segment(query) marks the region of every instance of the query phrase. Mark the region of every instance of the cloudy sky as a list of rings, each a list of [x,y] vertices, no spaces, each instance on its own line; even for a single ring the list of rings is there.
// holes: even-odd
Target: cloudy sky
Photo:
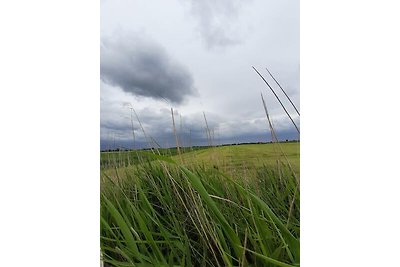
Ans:
[[[199,1],[169,0],[102,0],[101,5],[101,64],[100,69],[101,123],[100,127],[101,149],[119,147],[147,147],[149,140],[155,140],[160,146],[167,147],[175,146],[170,108],[174,108],[176,128],[183,145],[207,145],[207,135],[204,111],[214,144],[244,142],[271,141],[270,134],[260,95],[263,93],[279,139],[298,139],[298,133],[278,102],[257,74],[253,71],[252,66],[256,67],[272,86],[298,125],[300,121],[295,111],[264,68],[268,67],[299,110],[299,1],[287,0],[276,1],[268,0],[207,0]],[[138,120],[139,119],[146,134],[144,134]]]

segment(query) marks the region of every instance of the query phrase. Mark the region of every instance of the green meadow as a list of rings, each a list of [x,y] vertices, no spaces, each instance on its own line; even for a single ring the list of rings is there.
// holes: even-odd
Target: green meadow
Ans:
[[[299,180],[299,157],[300,143],[296,142],[238,145],[201,148],[181,148],[179,153],[174,149],[107,152],[101,153],[101,244],[102,260],[106,266],[300,266],[300,203]]]
[[[271,144],[273,143],[263,144],[247,144],[223,146],[219,147],[214,147],[207,149],[197,150],[182,154],[182,156],[175,155],[172,159],[179,161],[181,157],[184,163],[193,165],[204,164],[202,165],[217,167],[229,172],[246,171],[256,170],[263,165],[276,165],[278,161],[282,162],[285,161],[285,155],[297,174],[299,173],[300,147],[299,142],[286,142],[288,143]]]
[[[227,171],[231,171],[235,172],[239,170],[254,170],[264,165],[277,165],[277,162],[284,163],[287,159],[293,167],[294,171],[299,175],[300,159],[300,142],[283,142],[278,144],[271,143],[263,144],[250,144],[230,145],[214,147],[207,147],[185,148],[181,149],[183,155],[178,155],[176,148],[168,149],[127,151],[113,152],[101,152],[101,168],[107,171],[111,176],[116,166],[121,170],[133,164],[139,164],[145,160],[154,161],[157,155],[166,156],[178,162],[188,165],[204,165],[210,167],[217,167],[222,168]]]

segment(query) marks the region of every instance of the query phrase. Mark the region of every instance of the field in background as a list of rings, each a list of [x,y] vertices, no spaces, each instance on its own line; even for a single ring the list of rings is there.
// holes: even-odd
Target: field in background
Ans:
[[[243,171],[248,170],[254,170],[264,165],[276,165],[276,161],[286,162],[283,152],[297,174],[299,174],[300,152],[300,143],[296,142],[288,142],[276,144],[272,143],[264,144],[247,144],[216,147],[194,151],[182,154],[182,156],[176,155],[171,158],[178,161],[182,158],[184,164],[194,165],[203,164],[209,167],[217,167],[223,170],[231,173],[239,170]]]
[[[177,162],[183,163],[190,166],[203,165],[210,167],[217,167],[230,173],[240,170],[242,171],[256,169],[264,165],[276,165],[278,160],[282,163],[287,163],[286,159],[290,162],[296,174],[300,173],[300,142],[281,142],[283,143],[251,144],[229,145],[225,146],[209,147],[181,148],[182,155],[178,155],[176,148],[152,150],[123,151],[117,152],[102,152],[100,165],[102,169],[115,169],[116,167],[122,170],[132,164],[139,164],[148,160],[152,161],[156,159],[153,154],[159,154],[168,157]],[[112,174],[110,170],[107,170],[108,174]]]

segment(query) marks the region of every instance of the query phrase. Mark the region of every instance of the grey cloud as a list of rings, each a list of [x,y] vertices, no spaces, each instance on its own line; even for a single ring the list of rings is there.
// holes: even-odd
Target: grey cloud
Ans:
[[[236,33],[236,28],[234,22],[238,17],[240,8],[242,5],[243,1],[237,0],[221,0],[217,1],[213,0],[203,0],[201,1],[194,0],[190,1],[190,10],[194,17],[198,19],[198,28],[203,39],[208,48],[237,45],[241,42]]]
[[[196,95],[197,91],[194,87],[194,81],[189,71],[184,67],[170,58],[166,51],[159,45],[155,43],[138,36],[132,36],[121,38],[115,37],[107,39],[102,39],[101,44],[101,67],[100,65],[101,78],[103,82],[114,86],[118,86],[126,92],[132,93],[133,95],[149,97],[156,99],[161,99],[168,100],[174,103],[182,103],[188,95]]]
[[[247,129],[237,128],[238,124],[231,125],[232,134],[223,133],[216,128],[212,128],[213,132],[213,139],[212,144],[215,145],[252,142],[269,142],[271,139],[270,134],[266,127],[259,127],[258,125],[254,125],[250,124],[246,125]],[[200,124],[192,124],[189,129],[186,124],[181,132],[178,126],[177,133],[181,146],[189,146],[208,145],[207,136],[204,125]],[[167,119],[168,123],[161,123],[164,125],[148,129],[147,134],[152,137],[163,147],[172,147],[176,146],[175,138],[170,125],[171,124]],[[107,149],[111,144],[111,148],[122,147],[132,148],[132,142],[129,137],[129,134],[123,135],[127,137],[125,139],[122,134],[117,136],[117,139],[115,143],[116,147],[112,147],[114,141],[113,136],[101,139],[102,149]],[[279,140],[288,140],[298,139],[298,133],[293,129],[278,129],[276,131]],[[136,142],[136,146],[141,148],[145,147],[156,146],[154,143],[146,141],[139,131],[138,133]],[[162,128],[166,126],[168,128]]]

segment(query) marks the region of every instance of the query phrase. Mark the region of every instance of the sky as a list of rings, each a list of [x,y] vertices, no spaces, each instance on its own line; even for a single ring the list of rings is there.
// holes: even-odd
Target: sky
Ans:
[[[171,112],[173,108],[177,134],[182,146],[207,145],[207,125],[212,138],[212,144],[270,141],[271,136],[260,93],[264,95],[265,100],[279,140],[298,139],[299,135],[274,95],[252,68],[256,67],[273,88],[299,127],[300,123],[299,116],[265,69],[268,68],[284,89],[299,110],[300,94],[299,82],[300,70],[299,1],[239,0],[170,1],[154,0],[101,0],[100,79],[100,138],[101,149],[128,148],[140,148],[158,145],[162,147],[176,147]]]

